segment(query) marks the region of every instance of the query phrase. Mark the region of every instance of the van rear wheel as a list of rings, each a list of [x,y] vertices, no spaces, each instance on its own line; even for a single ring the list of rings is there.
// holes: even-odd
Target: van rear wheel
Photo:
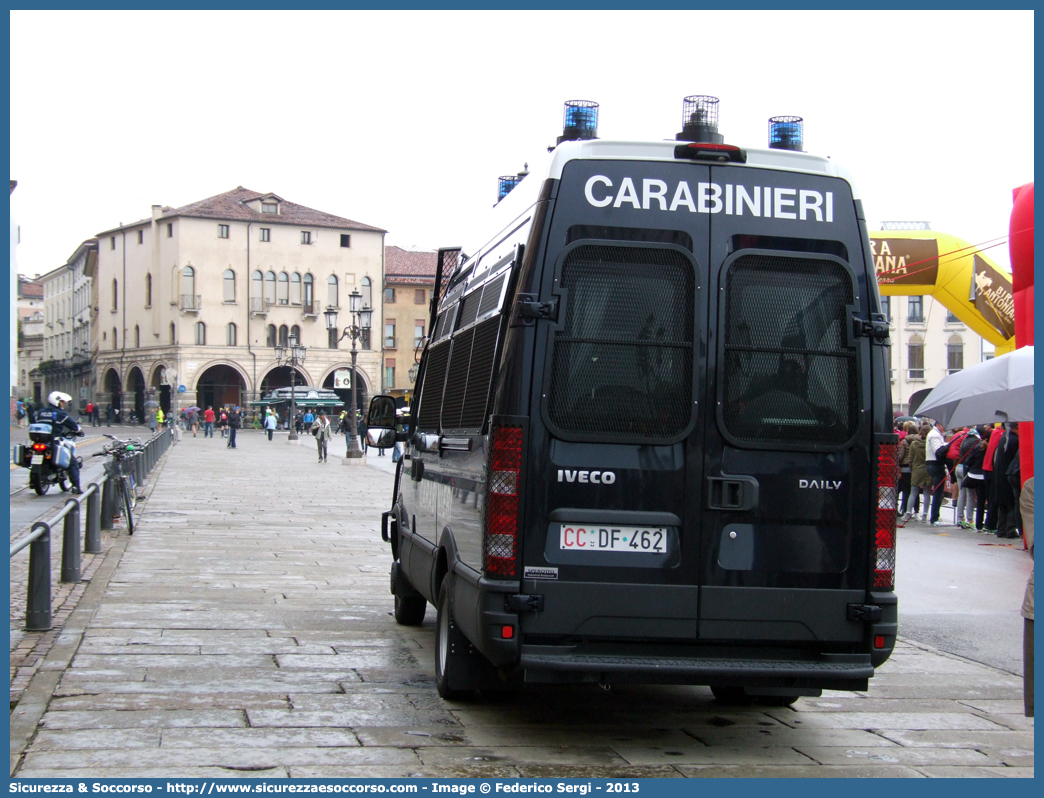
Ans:
[[[423,596],[418,593],[408,597],[401,597],[397,595],[394,598],[394,618],[400,625],[413,626],[421,625],[425,616],[427,603]]]
[[[454,650],[463,636],[456,627],[452,615],[449,586],[449,575],[443,578],[438,597],[435,647],[436,651],[436,686],[438,694],[444,699],[451,700],[459,699],[473,691],[460,688],[459,661]]]

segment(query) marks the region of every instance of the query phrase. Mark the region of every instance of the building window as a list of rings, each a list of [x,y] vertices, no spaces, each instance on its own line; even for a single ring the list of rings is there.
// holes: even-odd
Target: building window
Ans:
[[[350,247],[351,236],[347,234],[340,234],[340,245],[342,248],[346,248]]]
[[[148,308],[152,306],[152,278],[151,273],[147,273],[146,278],[145,307]]]
[[[270,242],[270,235],[271,231],[270,228],[260,228],[260,242]]]
[[[219,238],[225,239],[229,239],[229,225],[225,224],[218,224],[218,232]]]
[[[140,348],[140,329],[139,325],[135,325],[134,338],[134,344],[135,348]]]
[[[385,362],[385,388],[392,388],[395,384],[395,358],[388,358]]]
[[[908,322],[919,323],[924,323],[923,304],[923,296],[910,296],[908,299]]]
[[[395,320],[386,320],[384,338],[384,347],[387,349],[392,349],[396,348],[395,337]]]
[[[262,202],[262,213],[271,214],[276,214],[278,211],[278,207],[277,203],[271,202]]]
[[[265,276],[265,304],[270,305],[275,304],[276,300],[276,276],[274,271],[268,271]]]
[[[173,234],[173,224],[171,223],[167,223],[167,234],[168,238],[171,238]]]
[[[415,320],[415,328],[414,349],[418,348],[423,345],[425,334],[425,320]]]
[[[266,329],[266,346],[271,347],[275,347],[277,343],[277,336],[276,327],[270,323]]]
[[[339,307],[338,296],[338,280],[335,275],[331,275],[328,279],[328,305],[335,307]]]
[[[176,344],[176,326],[172,321],[169,326],[169,343],[172,345]]]
[[[890,297],[884,296],[881,299],[882,314],[884,315],[886,321],[890,322],[891,318],[891,306]]]
[[[194,269],[190,266],[185,266],[182,272],[182,307],[195,308],[195,292]]]
[[[255,299],[261,300],[263,296],[263,276],[261,270],[255,270],[252,275],[251,288],[251,297]]]
[[[195,343],[198,347],[206,344],[206,328],[204,323],[201,321],[195,324]]]
[[[224,302],[231,303],[235,303],[235,285],[236,281],[235,272],[231,269],[226,269],[223,276],[224,290]]]
[[[281,272],[278,276],[277,299],[279,305],[287,305],[289,302],[289,275],[285,272]]]
[[[395,303],[396,299],[395,294],[395,289],[390,287],[384,289],[384,303]]]
[[[288,327],[285,325],[280,325],[278,332],[278,340],[279,346],[284,347],[288,347]]]
[[[114,278],[112,282],[111,303],[111,309],[115,312],[118,308],[118,281]]]
[[[302,345],[301,332],[301,328],[297,325],[293,325],[290,329],[290,334],[297,341],[298,345]]]
[[[140,231],[137,231],[138,245],[143,244],[143,230],[138,230]]]
[[[115,250],[116,239],[115,236],[111,236],[110,239],[110,248],[111,250]]]
[[[923,339],[919,336],[912,336],[908,344],[908,378],[911,380],[925,380],[924,361],[924,344]]]
[[[371,349],[371,328],[365,328],[361,330],[360,344],[360,348],[366,350]]]
[[[958,335],[954,335],[949,338],[947,345],[947,364],[948,374],[953,374],[963,370],[964,366],[963,347],[963,339]]]
[[[425,289],[415,289],[414,304],[419,305],[424,305],[426,300],[426,293]]]
[[[112,347],[114,351],[118,348],[117,337],[117,329],[114,327],[112,330]]]
[[[306,273],[303,277],[303,303],[305,311],[317,314],[318,310],[315,305],[313,277],[310,273]]]
[[[310,245],[312,242],[311,231],[301,231],[301,243],[305,245]]]
[[[373,308],[372,293],[372,282],[369,277],[363,277],[361,280],[361,293],[362,297],[361,302],[363,308]]]
[[[226,331],[226,345],[233,347],[237,345],[237,328],[235,323],[228,323]]]
[[[960,324],[961,320],[954,314],[952,310],[947,310],[946,319],[946,324]]]
[[[290,303],[293,305],[301,305],[301,275],[295,271],[290,277]]]

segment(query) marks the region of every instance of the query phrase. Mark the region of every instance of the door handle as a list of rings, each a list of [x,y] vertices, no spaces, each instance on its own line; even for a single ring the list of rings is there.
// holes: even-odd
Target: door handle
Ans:
[[[748,476],[724,476],[718,477],[708,477],[707,503],[708,509],[743,512],[754,509],[758,505],[759,484],[755,478]]]

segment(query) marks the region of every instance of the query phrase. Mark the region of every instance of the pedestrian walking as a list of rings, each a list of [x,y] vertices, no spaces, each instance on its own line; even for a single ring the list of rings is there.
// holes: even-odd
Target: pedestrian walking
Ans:
[[[997,538],[1014,539],[1018,537],[1021,520],[1019,510],[1019,503],[1021,488],[1019,480],[1020,472],[1018,422],[1006,424],[1007,429],[995,450],[994,467],[994,493],[997,503]]]
[[[87,417],[91,420],[92,426],[95,426],[94,421],[94,412],[95,406],[93,402],[88,402],[86,406],[85,410]]]
[[[241,416],[238,407],[234,407],[228,414],[228,419],[229,435],[227,447],[233,449],[237,449],[236,442],[237,432],[241,425]]]
[[[219,425],[221,430],[222,438],[224,439],[228,437],[228,410],[224,406],[221,410],[219,418]]]
[[[96,427],[101,426],[100,415],[100,406],[98,403],[94,403],[91,415],[92,425]]]
[[[318,461],[322,463],[327,462],[328,452],[328,444],[331,433],[331,424],[324,413],[320,413],[318,417],[313,421],[309,428],[311,432],[316,439],[318,451]]]
[[[215,414],[211,406],[208,405],[204,413],[204,437],[214,438],[214,430]]]
[[[971,431],[965,441],[968,446],[965,455],[966,474],[962,483],[962,489],[967,489],[976,496],[974,502],[976,507],[974,525],[977,532],[984,532],[984,522],[987,503],[986,490],[987,482],[983,468],[988,443],[983,434],[987,428],[974,429],[974,435]]]
[[[933,527],[938,525],[946,478],[945,454],[946,455],[945,439],[943,435],[944,428],[942,422],[935,422],[930,429],[925,441],[926,448],[925,455],[925,466],[931,480],[931,505],[929,522]]]
[[[111,428],[115,415],[115,410],[112,404],[109,404],[107,408],[106,415],[106,426]]]
[[[155,410],[150,409],[148,413],[147,420],[147,425],[151,433],[155,433],[158,426],[157,415]]]
[[[984,436],[988,442],[983,466],[983,470],[986,481],[986,491],[987,501],[985,521],[985,530],[990,533],[995,533],[998,527],[997,518],[998,513],[996,491],[996,481],[994,471],[994,463],[995,451],[1003,435],[1003,425],[998,423],[993,426],[988,436]]]
[[[912,439],[910,445],[911,480],[912,491],[907,512],[902,519],[904,523],[916,515],[919,497],[923,493],[925,497],[925,502],[919,519],[923,522],[927,520],[929,490],[932,483],[926,467],[926,445],[925,440],[931,428],[924,424],[916,435],[908,435],[907,440]]]
[[[897,450],[897,457],[900,467],[900,473],[898,487],[900,498],[900,517],[907,512],[911,491],[911,444],[917,432],[917,425],[912,421],[908,421],[903,424],[902,437]]]
[[[268,441],[273,441],[273,434],[277,424],[277,419],[275,413],[270,413],[265,417],[264,426],[267,432]]]
[[[960,443],[957,453],[957,463],[953,473],[959,490],[955,517],[958,526],[965,529],[974,529],[974,516],[977,508],[978,496],[978,490],[972,487],[968,487],[964,484],[969,472],[969,460],[973,450],[981,443],[981,435],[976,428],[972,427],[967,430]]]

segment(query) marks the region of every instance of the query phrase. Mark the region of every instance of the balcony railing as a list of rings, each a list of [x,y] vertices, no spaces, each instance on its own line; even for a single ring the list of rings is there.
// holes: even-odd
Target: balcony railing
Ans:
[[[263,298],[259,297],[250,297],[250,310],[251,314],[260,315],[266,314],[268,307]]]
[[[396,349],[396,337],[384,337],[384,349]]]
[[[182,294],[180,297],[180,309],[184,312],[199,312],[201,308],[201,295],[188,295]]]
[[[320,306],[318,302],[313,300],[314,301],[304,301],[302,304],[302,314],[305,316],[317,317],[320,312]]]

